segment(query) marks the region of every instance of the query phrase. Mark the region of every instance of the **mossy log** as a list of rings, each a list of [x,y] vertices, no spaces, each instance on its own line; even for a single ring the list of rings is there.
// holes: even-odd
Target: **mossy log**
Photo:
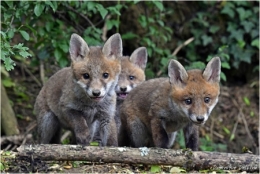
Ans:
[[[23,157],[30,157],[30,159],[34,159],[38,158],[42,160],[49,161],[87,161],[96,162],[117,163],[140,164],[147,164],[170,165],[175,166],[182,167],[188,170],[205,170],[209,169],[216,170],[239,170],[243,171],[254,172],[259,171],[260,156],[246,153],[242,154],[238,154],[214,152],[208,152],[185,150],[177,150],[157,148],[145,148],[147,147],[139,148],[113,147],[82,146],[80,145],[56,145],[42,144],[40,145],[23,145],[18,148],[18,156]]]

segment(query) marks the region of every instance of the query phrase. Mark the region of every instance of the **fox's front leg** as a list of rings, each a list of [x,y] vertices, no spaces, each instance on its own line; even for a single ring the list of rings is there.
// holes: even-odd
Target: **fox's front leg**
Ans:
[[[154,143],[155,147],[168,148],[168,146],[169,140],[168,135],[163,126],[162,121],[161,119],[157,118],[152,118],[151,121],[151,126],[152,136]]]
[[[189,148],[193,150],[193,151],[197,151],[198,150],[199,142],[199,137],[198,126],[194,125],[192,122],[189,122],[187,126],[185,126],[183,130],[184,132],[186,147],[187,148]]]
[[[109,129],[108,139],[107,142],[107,146],[113,146],[117,147],[118,145],[118,133],[116,124],[115,119],[111,119],[109,124],[108,124],[110,128]]]
[[[99,117],[98,117],[100,125],[100,128],[99,133],[100,131],[101,145],[104,146],[108,145],[111,146],[118,146],[117,133],[116,125],[115,123],[114,116],[109,115],[112,113],[101,112],[103,113],[98,113]]]
[[[64,114],[62,119],[59,120],[63,122],[63,124],[66,124],[73,133],[75,137],[77,145],[78,144],[85,145],[89,145],[90,143],[91,138],[91,134],[87,123],[83,116],[83,113],[76,111],[70,110],[66,112],[63,112],[67,114]]]

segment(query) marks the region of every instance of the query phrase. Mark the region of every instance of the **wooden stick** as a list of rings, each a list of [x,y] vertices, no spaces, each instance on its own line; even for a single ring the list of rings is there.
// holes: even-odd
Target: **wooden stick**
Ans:
[[[189,170],[204,170],[208,169],[217,170],[237,170],[246,171],[250,172],[259,171],[259,166],[260,158],[258,155],[248,154],[238,154],[214,152],[204,152],[198,151],[194,152],[190,150],[177,150],[157,148],[134,148],[112,147],[83,146],[79,145],[56,145],[43,144],[39,145],[23,145],[18,148],[18,156],[25,157],[33,157],[34,159],[38,158],[42,160],[61,161],[90,161],[95,162],[118,163],[145,164],[171,165],[176,166],[183,167]]]

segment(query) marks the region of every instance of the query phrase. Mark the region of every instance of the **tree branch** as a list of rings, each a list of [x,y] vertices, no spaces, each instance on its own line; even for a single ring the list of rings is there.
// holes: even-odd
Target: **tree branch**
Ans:
[[[157,148],[135,148],[101,147],[92,146],[70,145],[51,145],[43,144],[41,145],[23,145],[18,148],[18,156],[23,157],[33,157],[34,159],[38,158],[42,160],[51,161],[55,160],[58,161],[90,161],[95,162],[118,163],[145,164],[171,165],[185,168],[189,170],[203,170],[207,169],[220,170],[237,170],[246,171],[250,172],[259,171],[259,164],[260,158],[258,155],[248,154],[237,154],[214,152],[199,152],[201,151],[194,152],[190,150],[177,150]]]

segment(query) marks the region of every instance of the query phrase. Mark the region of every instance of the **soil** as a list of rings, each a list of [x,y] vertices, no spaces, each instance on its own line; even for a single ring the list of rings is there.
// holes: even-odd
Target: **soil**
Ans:
[[[233,153],[242,153],[242,149],[247,149],[254,154],[259,154],[259,79],[255,79],[249,83],[237,86],[221,86],[221,92],[218,103],[214,109],[209,119],[205,125],[200,127],[200,150],[204,150],[219,151]],[[13,88],[7,88],[7,92],[10,99],[13,103],[13,108],[18,118],[19,128],[21,134],[28,133],[32,135],[31,138],[21,140],[20,143],[33,144],[37,143],[37,138],[35,116],[33,112],[33,106],[36,98],[41,88],[36,81],[41,82],[39,73],[37,68],[33,69],[29,69],[28,67],[21,67],[17,66],[14,71],[10,72],[10,78],[15,82],[16,86]],[[32,160],[28,159],[8,158],[2,158],[2,163],[10,165],[3,171],[8,172],[45,172],[80,173],[132,173],[149,172],[152,166],[142,165],[116,164],[108,164],[85,162],[48,162],[37,159]],[[10,141],[1,145],[1,154],[3,157],[6,151],[16,152],[16,148],[21,144]],[[180,133],[178,139],[174,146],[174,149],[183,148],[183,138]],[[52,70],[45,72],[45,76],[48,77],[59,69],[56,66],[48,68]],[[169,173],[173,166],[160,166],[161,171]],[[28,96],[26,97],[18,93],[21,92]],[[28,71],[32,73],[29,75]]]

